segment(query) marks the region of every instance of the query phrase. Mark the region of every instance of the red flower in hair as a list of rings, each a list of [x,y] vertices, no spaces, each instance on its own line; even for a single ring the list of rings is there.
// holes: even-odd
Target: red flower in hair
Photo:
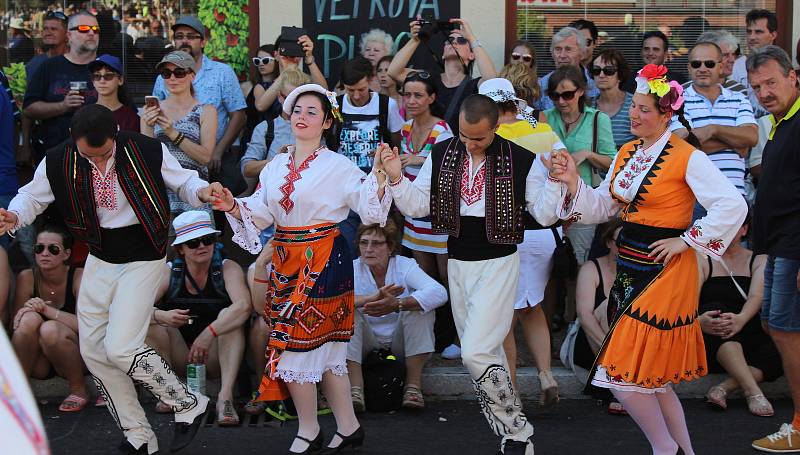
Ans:
[[[667,69],[664,65],[647,64],[639,71],[639,75],[648,79],[653,79],[663,77],[667,74]]]

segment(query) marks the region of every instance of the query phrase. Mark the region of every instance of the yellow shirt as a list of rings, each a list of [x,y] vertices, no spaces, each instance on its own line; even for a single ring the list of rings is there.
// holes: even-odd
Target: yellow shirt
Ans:
[[[777,128],[783,121],[789,119],[794,115],[800,110],[800,96],[798,96],[794,103],[785,116],[780,119],[779,121],[775,122],[775,116],[772,114],[769,115],[769,119],[772,125],[769,135],[769,138],[771,141]]]
[[[537,122],[537,126],[534,129],[528,121],[522,120],[509,124],[501,124],[497,131],[498,135],[536,154],[552,152],[550,151],[566,148],[556,134],[548,124],[541,122]]]

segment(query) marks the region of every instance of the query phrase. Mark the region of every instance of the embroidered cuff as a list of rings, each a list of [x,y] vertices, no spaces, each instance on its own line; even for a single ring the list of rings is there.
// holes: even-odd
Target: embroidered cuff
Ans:
[[[690,246],[701,253],[709,256],[713,259],[720,259],[727,247],[722,239],[716,238],[708,239],[703,233],[703,227],[698,224],[694,224],[680,236]]]
[[[378,223],[381,227],[385,226],[386,220],[393,200],[391,196],[385,192],[382,199],[378,199],[377,193],[379,189],[379,185],[377,181],[377,177],[373,174],[369,174],[362,184],[361,192],[362,198],[365,198],[364,203],[362,206],[366,208],[367,213],[362,217],[363,223]]]
[[[251,212],[246,203],[239,199],[235,199],[235,203],[239,206],[239,212],[242,219],[238,220],[229,213],[224,213],[233,232],[232,240],[244,249],[252,254],[259,254],[262,248],[259,236],[261,231],[255,225]]]

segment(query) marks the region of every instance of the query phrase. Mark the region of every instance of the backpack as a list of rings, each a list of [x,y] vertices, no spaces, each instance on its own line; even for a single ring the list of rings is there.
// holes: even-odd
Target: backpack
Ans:
[[[265,152],[266,150],[265,160],[269,155],[269,151],[272,144],[275,138],[275,132],[274,134],[275,127],[274,122],[274,118],[268,118],[264,120],[267,122],[267,129],[265,135]]]
[[[404,360],[397,358],[388,348],[372,350],[363,361],[363,371],[365,402],[367,410],[374,412],[382,412],[395,411],[401,409],[404,390],[405,368]]]
[[[223,244],[218,242],[215,245],[210,268],[210,277],[213,288],[218,296],[222,299],[230,300],[226,290],[222,271],[223,261],[222,251]],[[181,257],[177,256],[173,259],[170,275],[169,287],[164,297],[164,302],[171,302],[177,297],[184,283],[186,268],[185,260]]]
[[[386,95],[381,94],[377,94],[379,98],[379,111],[378,115],[379,127],[379,132],[383,142],[390,144],[391,142],[391,133],[388,127],[388,110],[390,98]],[[343,108],[344,94],[337,96],[337,102],[341,111]],[[336,144],[336,148],[330,148],[333,150],[338,150],[340,144]],[[343,116],[348,115],[343,112],[342,111]]]

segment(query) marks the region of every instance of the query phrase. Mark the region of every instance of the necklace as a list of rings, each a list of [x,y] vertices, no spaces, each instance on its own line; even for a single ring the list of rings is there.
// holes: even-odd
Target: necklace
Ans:
[[[566,126],[571,126],[574,124],[581,118],[582,114],[581,112],[576,119],[570,122],[566,121],[562,114],[562,122],[563,120]]]

